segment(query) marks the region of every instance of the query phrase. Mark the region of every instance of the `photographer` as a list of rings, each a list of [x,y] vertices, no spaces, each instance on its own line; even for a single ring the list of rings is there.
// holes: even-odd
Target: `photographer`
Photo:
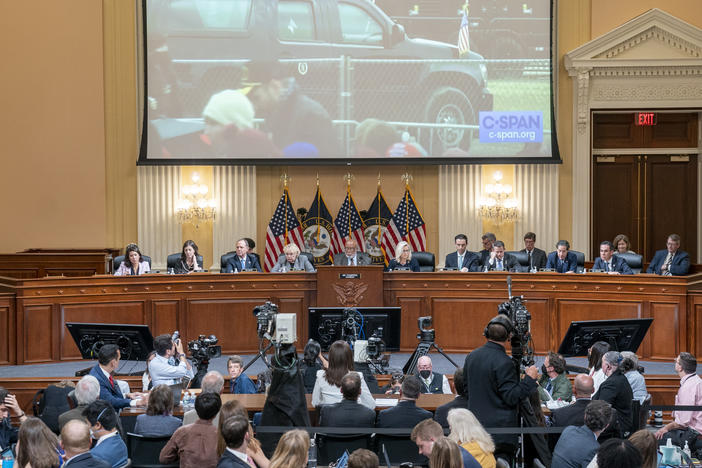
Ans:
[[[186,360],[181,339],[177,339],[173,341],[170,335],[166,334],[158,336],[154,340],[154,346],[156,355],[147,367],[152,380],[153,388],[161,384],[170,385],[180,383],[180,379],[184,377],[193,378],[193,372],[191,364]],[[173,365],[168,361],[172,357],[179,361],[177,365]]]

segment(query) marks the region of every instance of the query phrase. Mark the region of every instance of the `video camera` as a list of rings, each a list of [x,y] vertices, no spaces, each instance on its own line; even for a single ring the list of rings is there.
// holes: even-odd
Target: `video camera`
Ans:
[[[527,367],[534,364],[534,352],[531,332],[530,327],[531,315],[523,302],[523,296],[512,296],[511,285],[511,275],[507,279],[509,300],[498,305],[498,313],[509,317],[513,325],[513,330],[511,343],[512,347],[512,357],[518,367]]]
[[[367,340],[367,346],[366,351],[369,359],[374,360],[379,359],[381,355],[385,352],[386,348],[385,342],[382,340],[383,332],[383,327],[378,327]]]
[[[279,314],[279,307],[267,300],[264,304],[254,307],[253,312],[257,319],[257,333],[260,339],[269,339],[274,345],[287,344],[293,344],[297,338],[297,332],[296,315],[291,313]]]
[[[433,343],[435,340],[435,329],[431,328],[433,323],[431,316],[424,316],[418,318],[418,326],[420,331],[421,332],[417,334],[417,338],[421,341],[429,342]]]
[[[191,355],[191,357],[196,366],[199,367],[199,364],[213,358],[217,358],[221,356],[221,346],[217,345],[218,341],[217,337],[214,335],[199,335],[197,339],[188,342],[188,349]]]

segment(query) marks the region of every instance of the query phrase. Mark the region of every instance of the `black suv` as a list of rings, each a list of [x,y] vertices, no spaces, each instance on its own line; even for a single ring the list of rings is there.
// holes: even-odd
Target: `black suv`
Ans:
[[[478,111],[492,110],[493,97],[486,84],[486,69],[482,56],[469,51],[459,58],[457,46],[419,38],[408,38],[402,26],[395,23],[379,8],[368,0],[148,0],[147,29],[152,45],[166,42],[181,103],[181,115],[169,115],[165,117],[199,117],[209,96],[220,90],[240,87],[244,81],[245,65],[252,60],[280,61],[288,76],[295,77],[302,92],[321,103],[337,123],[342,138],[346,127],[370,117],[396,122],[408,122],[407,129],[418,136],[433,156],[452,146],[468,149],[475,129],[450,128],[450,124],[477,125]],[[444,124],[433,129],[428,124]]]

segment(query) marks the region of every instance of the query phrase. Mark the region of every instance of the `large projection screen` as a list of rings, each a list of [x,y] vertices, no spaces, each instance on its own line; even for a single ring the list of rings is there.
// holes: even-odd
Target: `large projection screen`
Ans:
[[[552,43],[554,14],[552,0],[267,0],[143,0],[145,94],[140,164],[351,164],[413,164],[560,163],[554,122]]]

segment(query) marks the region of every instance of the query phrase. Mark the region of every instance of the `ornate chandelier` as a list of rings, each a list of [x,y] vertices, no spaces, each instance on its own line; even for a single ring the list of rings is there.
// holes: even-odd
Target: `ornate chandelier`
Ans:
[[[479,199],[479,212],[481,217],[489,220],[497,224],[514,221],[517,217],[517,209],[518,203],[517,199],[511,197],[513,189],[511,185],[499,183],[503,177],[501,171],[496,171],[493,175],[494,184],[487,184],[485,188],[485,195]]]

